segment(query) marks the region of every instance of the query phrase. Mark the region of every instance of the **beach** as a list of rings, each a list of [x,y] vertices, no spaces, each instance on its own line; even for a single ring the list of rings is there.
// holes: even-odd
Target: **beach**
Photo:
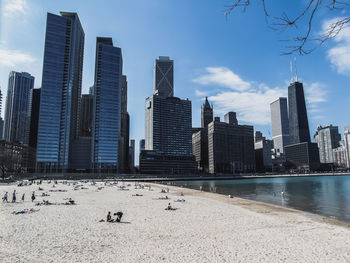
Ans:
[[[21,186],[13,185],[0,185],[0,193],[9,192],[9,203],[0,203],[0,262],[350,262],[350,224],[325,217],[295,210],[238,198],[231,198],[221,195],[182,188],[152,184],[150,188],[144,185],[143,190],[134,183],[122,182],[97,182],[93,185],[89,182],[72,182],[53,184],[45,181],[40,185]],[[98,222],[105,219],[108,211],[114,212],[123,211],[123,216],[120,223]],[[34,208],[33,213],[15,214],[11,212]],[[13,190],[17,192],[17,203],[11,203]],[[34,205],[47,199],[52,205]],[[75,201],[76,205],[65,205],[70,198]],[[33,203],[30,199],[33,190],[37,196]],[[169,203],[177,210],[165,210]],[[25,202],[19,200],[25,192]],[[41,197],[43,192],[51,196]],[[170,192],[160,193],[168,188]],[[179,199],[185,202],[174,202]],[[166,196],[170,199],[160,199]]]

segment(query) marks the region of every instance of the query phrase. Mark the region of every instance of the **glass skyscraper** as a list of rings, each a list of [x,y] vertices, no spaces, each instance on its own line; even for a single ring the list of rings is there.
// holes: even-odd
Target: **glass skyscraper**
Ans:
[[[34,87],[34,77],[27,73],[23,72],[21,73],[12,71],[9,76],[7,96],[6,103],[5,114],[4,135],[4,139],[10,142],[26,143],[26,134],[27,124],[29,121],[28,115],[29,103],[29,99],[31,91]]]
[[[93,120],[92,139],[92,163],[94,169],[101,169],[105,171],[117,171],[119,167],[119,146],[121,132],[122,88],[122,53],[120,48],[113,46],[112,38],[106,38],[98,37],[96,44],[95,78],[94,91]]]
[[[308,121],[306,106],[303,87],[302,83],[296,81],[296,82],[290,84],[288,88],[288,92],[289,124],[290,144],[295,144],[305,142],[310,142],[310,135]]]
[[[61,12],[59,15],[48,13],[47,18],[44,55],[40,109],[37,150],[37,167],[38,171],[63,171],[69,168],[71,142],[77,137],[78,131],[78,116],[81,91],[84,48],[84,41],[85,35],[79,19],[76,13]]]

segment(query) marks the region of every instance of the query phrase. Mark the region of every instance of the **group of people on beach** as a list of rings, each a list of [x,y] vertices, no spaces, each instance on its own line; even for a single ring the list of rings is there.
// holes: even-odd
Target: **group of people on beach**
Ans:
[[[12,203],[16,203],[17,198],[16,194],[17,196],[16,190],[14,190],[12,194],[12,199],[11,201]],[[8,192],[5,192],[5,193],[2,198],[3,202],[9,202],[9,196]],[[35,199],[35,193],[34,190],[31,196],[32,203]],[[26,201],[25,200],[25,193],[23,193],[21,199],[22,202]]]

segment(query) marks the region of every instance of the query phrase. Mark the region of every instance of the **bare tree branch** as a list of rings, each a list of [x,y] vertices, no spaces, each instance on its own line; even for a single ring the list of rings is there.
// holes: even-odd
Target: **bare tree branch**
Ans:
[[[338,0],[308,0],[306,6],[293,18],[285,11],[279,16],[273,16],[270,28],[274,30],[282,32],[292,28],[298,30],[297,36],[287,41],[293,44],[286,46],[286,50],[281,53],[283,55],[289,55],[297,52],[302,55],[308,54],[315,50],[317,46],[322,44],[329,39],[338,35],[342,29],[350,23],[350,17],[341,18],[337,21],[329,26],[324,32],[317,37],[311,38],[313,31],[313,24],[318,12],[324,8],[328,9],[328,11],[342,10],[348,6],[349,0],[345,0],[342,2]],[[235,9],[242,7],[244,11],[251,5],[251,0],[235,0],[228,6],[226,12],[223,14],[226,16],[230,15]],[[266,18],[271,17],[267,9],[266,4],[267,0],[256,0],[256,2],[261,2],[263,9]],[[318,44],[308,48],[308,43],[316,40]],[[303,25],[304,31],[299,30],[298,24]]]

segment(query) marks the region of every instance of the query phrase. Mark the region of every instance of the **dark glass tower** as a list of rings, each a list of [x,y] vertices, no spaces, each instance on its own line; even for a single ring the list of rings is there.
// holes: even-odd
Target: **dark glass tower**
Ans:
[[[155,61],[154,76],[154,94],[156,94],[164,98],[169,97],[173,97],[174,93],[173,77],[173,73],[174,69],[173,64],[174,62],[168,57],[161,56]]]
[[[288,88],[288,95],[289,117],[289,124],[290,144],[295,144],[305,142],[310,142],[310,135],[308,121],[306,106],[303,87],[302,83],[296,81],[296,82],[290,84]]]
[[[22,73],[11,71],[9,77],[8,88],[7,95],[5,117],[4,132],[4,139],[10,142],[26,143],[26,136],[27,124],[29,121],[28,115],[30,93],[34,86],[34,77],[27,73],[23,72]]]
[[[4,123],[2,117],[1,118],[2,103],[2,99],[1,86],[0,89],[0,140],[2,140],[3,132],[3,127]]]
[[[120,48],[113,46],[112,38],[106,38],[98,37],[96,44],[96,54],[95,71],[93,123],[92,136],[92,160],[93,168],[108,171],[115,172],[120,168],[119,157],[121,130],[122,75],[122,53]]]
[[[79,126],[79,136],[82,137],[91,137],[92,135],[92,125],[93,105],[93,95],[91,94],[83,94],[81,98],[80,112],[79,121],[80,125]]]
[[[208,99],[206,96],[205,101],[201,107],[201,127],[203,128],[207,128],[209,123],[211,123],[213,120],[213,109],[210,105],[208,101]]]
[[[127,111],[127,76],[123,75],[122,78],[122,95],[121,116],[121,131],[120,152],[120,171],[124,173],[130,172],[129,171],[129,134],[130,124],[129,115]]]
[[[27,142],[30,148],[35,148],[36,150],[37,144],[38,129],[39,115],[40,97],[41,93],[41,89],[33,89],[31,90],[30,99],[30,109],[29,113],[30,121],[27,125]]]
[[[61,15],[47,14],[47,18],[44,55],[40,109],[37,152],[37,167],[38,171],[60,171],[68,169],[69,165],[71,143],[77,136],[79,131],[78,126],[78,119],[82,80],[83,59],[84,51],[84,41],[85,35],[77,14],[73,13],[61,12]]]

